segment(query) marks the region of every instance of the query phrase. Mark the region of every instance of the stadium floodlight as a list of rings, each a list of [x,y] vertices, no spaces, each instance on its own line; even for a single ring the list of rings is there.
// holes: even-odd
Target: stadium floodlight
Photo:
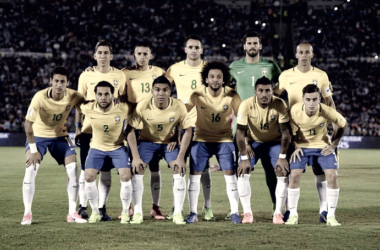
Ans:
[[[224,44],[222,44],[223,49],[225,47],[227,46]]]
[[[338,9],[338,7],[335,7],[334,10],[337,11]]]
[[[255,21],[256,26],[259,22],[260,21]]]
[[[261,25],[264,27],[267,25],[264,23]]]
[[[209,19],[211,20],[212,23],[214,20],[214,18]]]
[[[322,30],[318,29],[318,33],[321,33],[321,31]]]
[[[350,0],[347,0],[347,2],[350,2]]]
[[[376,54],[375,59],[378,59],[378,55],[377,56]]]

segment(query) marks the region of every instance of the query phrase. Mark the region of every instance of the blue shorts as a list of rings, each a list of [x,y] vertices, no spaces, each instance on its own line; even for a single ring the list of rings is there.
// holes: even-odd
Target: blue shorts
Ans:
[[[86,162],[86,169],[91,168],[97,169],[98,171],[102,170],[103,165],[106,158],[110,158],[111,159],[113,164],[116,168],[116,169],[125,168],[131,168],[130,161],[128,154],[125,147],[124,146],[112,151],[102,151],[97,149],[91,148],[90,148]]]
[[[49,148],[50,155],[57,161],[57,163],[60,165],[64,164],[64,159],[69,156],[74,154],[76,156],[75,147],[68,136],[59,137],[53,138],[48,138],[36,137],[35,135],[35,141],[37,148],[38,151],[41,155],[41,161]],[[28,139],[25,144],[26,148],[25,152],[26,152],[30,149],[28,141]]]
[[[138,150],[141,158],[145,163],[150,164],[151,160],[159,161],[163,155],[164,160],[165,159],[168,164],[172,161],[176,160],[179,153],[179,148],[177,147],[171,152],[167,151],[167,145],[169,144],[161,144],[140,140],[136,143],[138,143]]]
[[[216,155],[218,161],[222,170],[231,170],[235,169],[235,148],[233,142],[225,142],[221,143],[215,142],[203,142],[193,141],[192,144],[190,158],[190,169],[193,171],[202,172],[205,170],[208,160],[212,155]]]
[[[92,136],[92,134],[81,133],[80,138],[80,156],[81,170],[85,170],[86,161],[90,148],[90,143]],[[105,160],[102,168],[101,171],[109,171],[114,167],[112,163],[112,161],[108,156]]]
[[[327,156],[324,156],[320,154],[322,150],[323,149],[302,148],[302,149],[304,156],[300,155],[301,159],[301,161],[299,161],[297,157],[295,163],[291,162],[290,164],[290,168],[291,170],[296,169],[305,169],[306,165],[314,165],[319,164],[323,170],[330,169],[338,169],[338,164],[335,152]]]
[[[281,143],[280,141],[276,141],[274,142],[268,142],[262,143],[256,142],[252,142],[251,145],[255,155],[254,155],[253,159],[249,159],[252,171],[254,168],[260,158],[264,168],[269,168],[269,167],[274,169],[280,153],[281,151]],[[240,162],[240,157],[239,159],[239,164]]]

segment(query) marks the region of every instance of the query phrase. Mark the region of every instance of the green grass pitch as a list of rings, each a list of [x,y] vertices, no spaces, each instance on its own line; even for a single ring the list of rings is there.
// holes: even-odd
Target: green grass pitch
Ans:
[[[251,174],[252,198],[252,207],[255,219],[254,225],[233,225],[223,219],[230,208],[225,189],[225,182],[221,172],[212,172],[212,206],[216,220],[212,222],[201,221],[194,224],[181,226],[175,225],[170,221],[156,221],[150,217],[151,201],[149,184],[150,172],[146,172],[144,179],[145,190],[143,200],[144,221],[143,225],[123,225],[116,219],[122,209],[119,196],[120,182],[115,170],[113,170],[112,188],[108,204],[108,212],[115,220],[94,225],[67,223],[66,218],[68,207],[66,188],[67,177],[64,168],[56,165],[55,161],[48,154],[42,163],[36,179],[36,191],[33,204],[33,224],[29,226],[20,226],[24,210],[22,198],[22,182],[24,174],[24,147],[0,147],[0,249],[209,249],[213,248],[222,249],[380,249],[380,150],[341,150],[338,182],[341,189],[336,216],[342,227],[332,228],[318,222],[319,205],[312,172],[309,167],[301,179],[301,195],[299,203],[299,226],[272,225],[272,206],[261,165],[256,166],[256,170]],[[172,174],[162,160],[161,169],[163,186],[160,205],[163,213],[167,215],[172,206]],[[186,197],[184,208],[184,216],[189,213],[188,202]],[[203,199],[201,191],[198,210],[200,215]]]

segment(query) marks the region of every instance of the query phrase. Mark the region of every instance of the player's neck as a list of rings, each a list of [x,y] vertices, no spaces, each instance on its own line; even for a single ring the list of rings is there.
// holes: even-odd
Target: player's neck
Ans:
[[[104,66],[97,65],[96,68],[96,70],[100,72],[101,73],[107,73],[111,71],[111,67],[110,65]]]
[[[316,114],[317,111],[312,112],[312,111],[305,110],[307,115],[310,117]]]
[[[252,64],[258,63],[260,60],[260,55],[259,53],[254,57],[250,57],[247,53],[246,56],[246,62]]]
[[[300,72],[305,73],[311,70],[311,65],[304,65],[306,66],[298,64],[297,67],[297,68]]]
[[[207,87],[207,91],[212,95],[210,96],[217,97],[222,93],[223,89],[223,87],[219,88],[221,89],[216,90],[216,91],[212,89],[209,87]]]
[[[136,65],[138,70],[141,71],[145,71],[151,68],[151,67],[152,66],[148,65],[141,66],[137,64],[138,65]]]
[[[196,60],[191,60],[187,58],[186,60],[186,64],[188,64],[190,66],[195,67],[201,64],[202,60],[201,58],[200,58]]]
[[[62,93],[56,93],[52,90],[50,93],[50,97],[55,101],[59,101],[64,98],[64,92]]]
[[[167,108],[168,108],[170,102],[170,98],[166,98],[166,99],[163,103],[159,103],[155,101],[157,100],[154,100],[154,103],[157,108],[163,110]]]

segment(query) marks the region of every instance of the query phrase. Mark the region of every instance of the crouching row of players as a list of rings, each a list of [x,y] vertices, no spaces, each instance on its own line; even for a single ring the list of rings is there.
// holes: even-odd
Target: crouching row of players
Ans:
[[[113,104],[113,85],[107,82],[99,82],[95,88],[96,102],[88,103],[77,92],[67,89],[68,80],[55,87],[55,78],[66,75],[59,73],[51,75],[52,87],[35,95],[29,109],[27,119],[30,123],[41,124],[52,127],[50,120],[58,122],[67,114],[58,112],[57,102],[69,112],[72,107],[82,104],[80,108],[90,122],[93,130],[93,135],[85,171],[85,190],[93,211],[88,222],[95,223],[101,220],[98,208],[98,192],[95,182],[96,175],[103,165],[105,158],[111,158],[119,173],[121,184],[120,197],[122,204],[121,223],[139,224],[143,222],[142,208],[143,176],[146,165],[161,155],[167,161],[173,172],[174,215],[172,220],[176,224],[192,223],[197,221],[197,205],[200,188],[200,178],[210,156],[215,155],[224,174],[231,212],[231,223],[252,223],[250,174],[258,159],[272,163],[278,176],[278,182],[276,192],[276,208],[273,220],[274,224],[284,224],[282,211],[288,192],[288,203],[290,214],[286,224],[298,224],[297,204],[300,195],[299,181],[306,164],[319,164],[325,171],[328,185],[327,194],[328,206],[327,223],[334,226],[340,225],[335,218],[335,212],[339,191],[336,179],[337,161],[334,151],[343,135],[346,124],[345,119],[334,110],[320,103],[319,90],[314,84],[307,85],[303,90],[303,103],[295,104],[290,111],[290,119],[285,103],[280,99],[273,96],[272,84],[265,76],[256,82],[255,96],[242,102],[238,94],[229,87],[224,86],[230,79],[229,69],[222,63],[210,62],[202,69],[202,82],[204,86],[193,93],[185,103],[171,97],[171,83],[163,76],[156,78],[152,86],[152,97],[138,103],[132,115],[126,130],[120,133],[124,127],[123,122],[132,111],[130,105],[125,103]],[[63,136],[55,136],[54,140],[38,134],[28,125],[26,131],[28,139],[26,157],[27,168],[23,186],[25,212],[22,224],[27,225],[32,223],[31,204],[34,192],[34,181],[41,158],[46,152],[47,147],[60,164],[64,163],[69,177],[68,191],[70,200],[68,222],[86,223],[75,211],[77,191],[69,190],[70,186],[75,187],[75,183],[69,182],[78,177],[68,171],[75,168],[75,153],[68,140],[65,151]],[[198,117],[190,151],[190,174],[188,188],[190,211],[188,218],[184,220],[182,210],[186,192],[185,175],[186,171],[185,156],[193,134],[187,111],[191,110],[195,105]],[[235,148],[233,144],[229,117],[232,111],[237,115],[238,130],[236,135],[240,156],[240,161],[236,176],[235,163]],[[289,172],[287,153],[291,138],[290,131],[294,132],[294,149],[290,159],[290,179],[288,188],[285,180]],[[181,128],[184,132],[179,146],[173,149],[167,146],[172,140],[176,140],[177,128]],[[330,121],[337,125],[331,143],[327,134],[326,126]],[[132,163],[122,143],[126,136],[130,148]],[[244,210],[244,217],[242,222],[238,213],[239,196]],[[47,112],[43,102],[49,102],[55,105],[51,114]],[[133,130],[142,124],[143,128],[137,141]],[[132,198],[135,205],[134,215],[130,219],[129,208]],[[60,131],[64,123],[52,129],[57,133],[68,132]],[[252,145],[253,151],[246,150],[246,143]]]

